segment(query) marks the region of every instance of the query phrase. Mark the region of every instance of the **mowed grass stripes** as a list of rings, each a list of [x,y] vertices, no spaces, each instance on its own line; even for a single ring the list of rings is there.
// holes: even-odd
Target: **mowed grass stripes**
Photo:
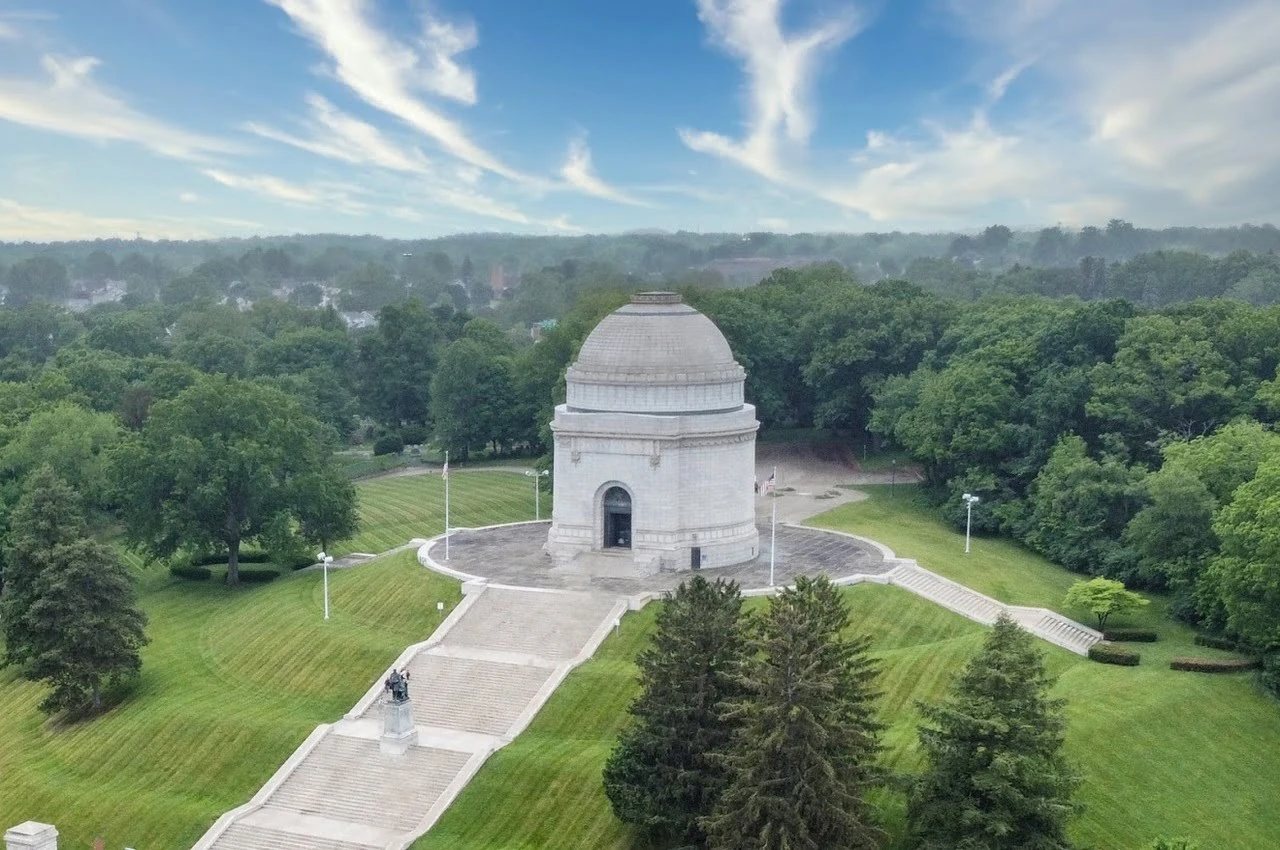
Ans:
[[[335,555],[357,552],[378,553],[403,544],[416,537],[431,537],[444,532],[444,481],[438,473],[386,477],[357,484],[361,529],[357,536],[332,548]],[[532,481],[520,472],[458,472],[452,473],[450,481],[450,524],[454,527],[471,527],[534,519],[535,503]],[[551,496],[545,492],[541,498],[544,519],[550,515]]]
[[[143,675],[138,689],[126,703],[92,722],[59,729],[35,710],[45,689],[18,678],[13,670],[0,672],[0,827],[31,819],[57,824],[63,847],[88,847],[98,835],[111,847],[179,849],[190,846],[221,813],[246,801],[318,723],[337,721],[408,644],[423,639],[438,625],[437,600],[451,609],[460,597],[458,584],[421,568],[411,550],[349,570],[330,572],[331,620],[324,622],[320,573],[306,572],[232,592],[217,584],[171,582],[140,597],[150,620],[151,645],[145,649]]]

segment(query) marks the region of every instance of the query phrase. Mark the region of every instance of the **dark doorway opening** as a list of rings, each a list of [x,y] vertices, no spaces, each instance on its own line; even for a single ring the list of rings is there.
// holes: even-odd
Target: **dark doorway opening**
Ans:
[[[632,516],[631,496],[621,487],[611,487],[605,492],[603,500],[604,530],[604,548],[631,548]]]
[[[691,547],[691,568],[694,570],[699,570],[702,565],[702,555],[700,547]]]

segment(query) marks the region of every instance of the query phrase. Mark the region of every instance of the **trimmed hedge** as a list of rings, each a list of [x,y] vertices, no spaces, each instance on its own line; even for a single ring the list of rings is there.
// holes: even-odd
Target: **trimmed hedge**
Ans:
[[[1137,666],[1140,662],[1140,654],[1124,648],[1105,643],[1095,643],[1089,649],[1088,658],[1100,663],[1124,666]]]
[[[1120,628],[1104,631],[1104,639],[1111,642],[1155,642],[1159,639],[1156,631],[1146,629]]]
[[[203,566],[186,565],[188,566],[174,566],[169,569],[171,576],[184,579],[198,581],[210,580],[212,574],[211,570]]]
[[[316,563],[315,557],[309,555],[299,556],[291,560],[287,560],[282,564],[288,569],[294,571],[308,567]]]
[[[230,556],[226,553],[215,553],[196,556],[191,559],[191,565],[196,566],[227,566]],[[270,561],[270,554],[263,551],[244,551],[239,554],[238,563],[243,564],[266,563]]]
[[[1256,658],[1244,659],[1216,659],[1181,657],[1172,660],[1170,666],[1172,670],[1208,673],[1234,673],[1261,668],[1261,659]]]
[[[279,572],[273,569],[243,569],[239,571],[239,580],[243,583],[267,583],[272,581],[279,577]]]
[[[1235,651],[1239,649],[1239,645],[1237,640],[1225,636],[1206,634],[1197,634],[1194,639],[1195,644],[1202,646],[1229,651]]]

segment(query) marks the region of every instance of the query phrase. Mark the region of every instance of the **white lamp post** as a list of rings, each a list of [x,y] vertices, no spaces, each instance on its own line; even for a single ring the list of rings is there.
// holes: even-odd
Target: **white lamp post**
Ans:
[[[965,553],[970,554],[970,540],[972,509],[974,504],[980,501],[979,497],[965,492],[962,497],[966,504],[967,508]]]
[[[549,470],[536,471],[532,470],[526,470],[525,475],[532,478],[534,483],[535,497],[535,520],[540,522],[540,495],[541,479],[549,476]]]
[[[328,572],[329,564],[333,561],[332,557],[322,551],[317,554],[317,559],[323,566],[324,606],[324,620],[330,619],[328,576]]]

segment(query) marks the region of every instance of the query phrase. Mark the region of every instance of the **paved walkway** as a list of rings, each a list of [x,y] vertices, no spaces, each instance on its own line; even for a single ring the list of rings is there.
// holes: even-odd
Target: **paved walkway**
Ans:
[[[385,755],[380,751],[382,678],[339,723],[320,726],[249,802],[221,817],[196,846],[196,850],[368,850],[372,848],[405,848],[429,829],[493,751],[510,742],[525,728],[569,671],[590,656],[628,606],[626,600],[615,595],[470,585],[465,598],[427,642],[409,647],[392,667],[409,670],[418,743],[401,756]]]

